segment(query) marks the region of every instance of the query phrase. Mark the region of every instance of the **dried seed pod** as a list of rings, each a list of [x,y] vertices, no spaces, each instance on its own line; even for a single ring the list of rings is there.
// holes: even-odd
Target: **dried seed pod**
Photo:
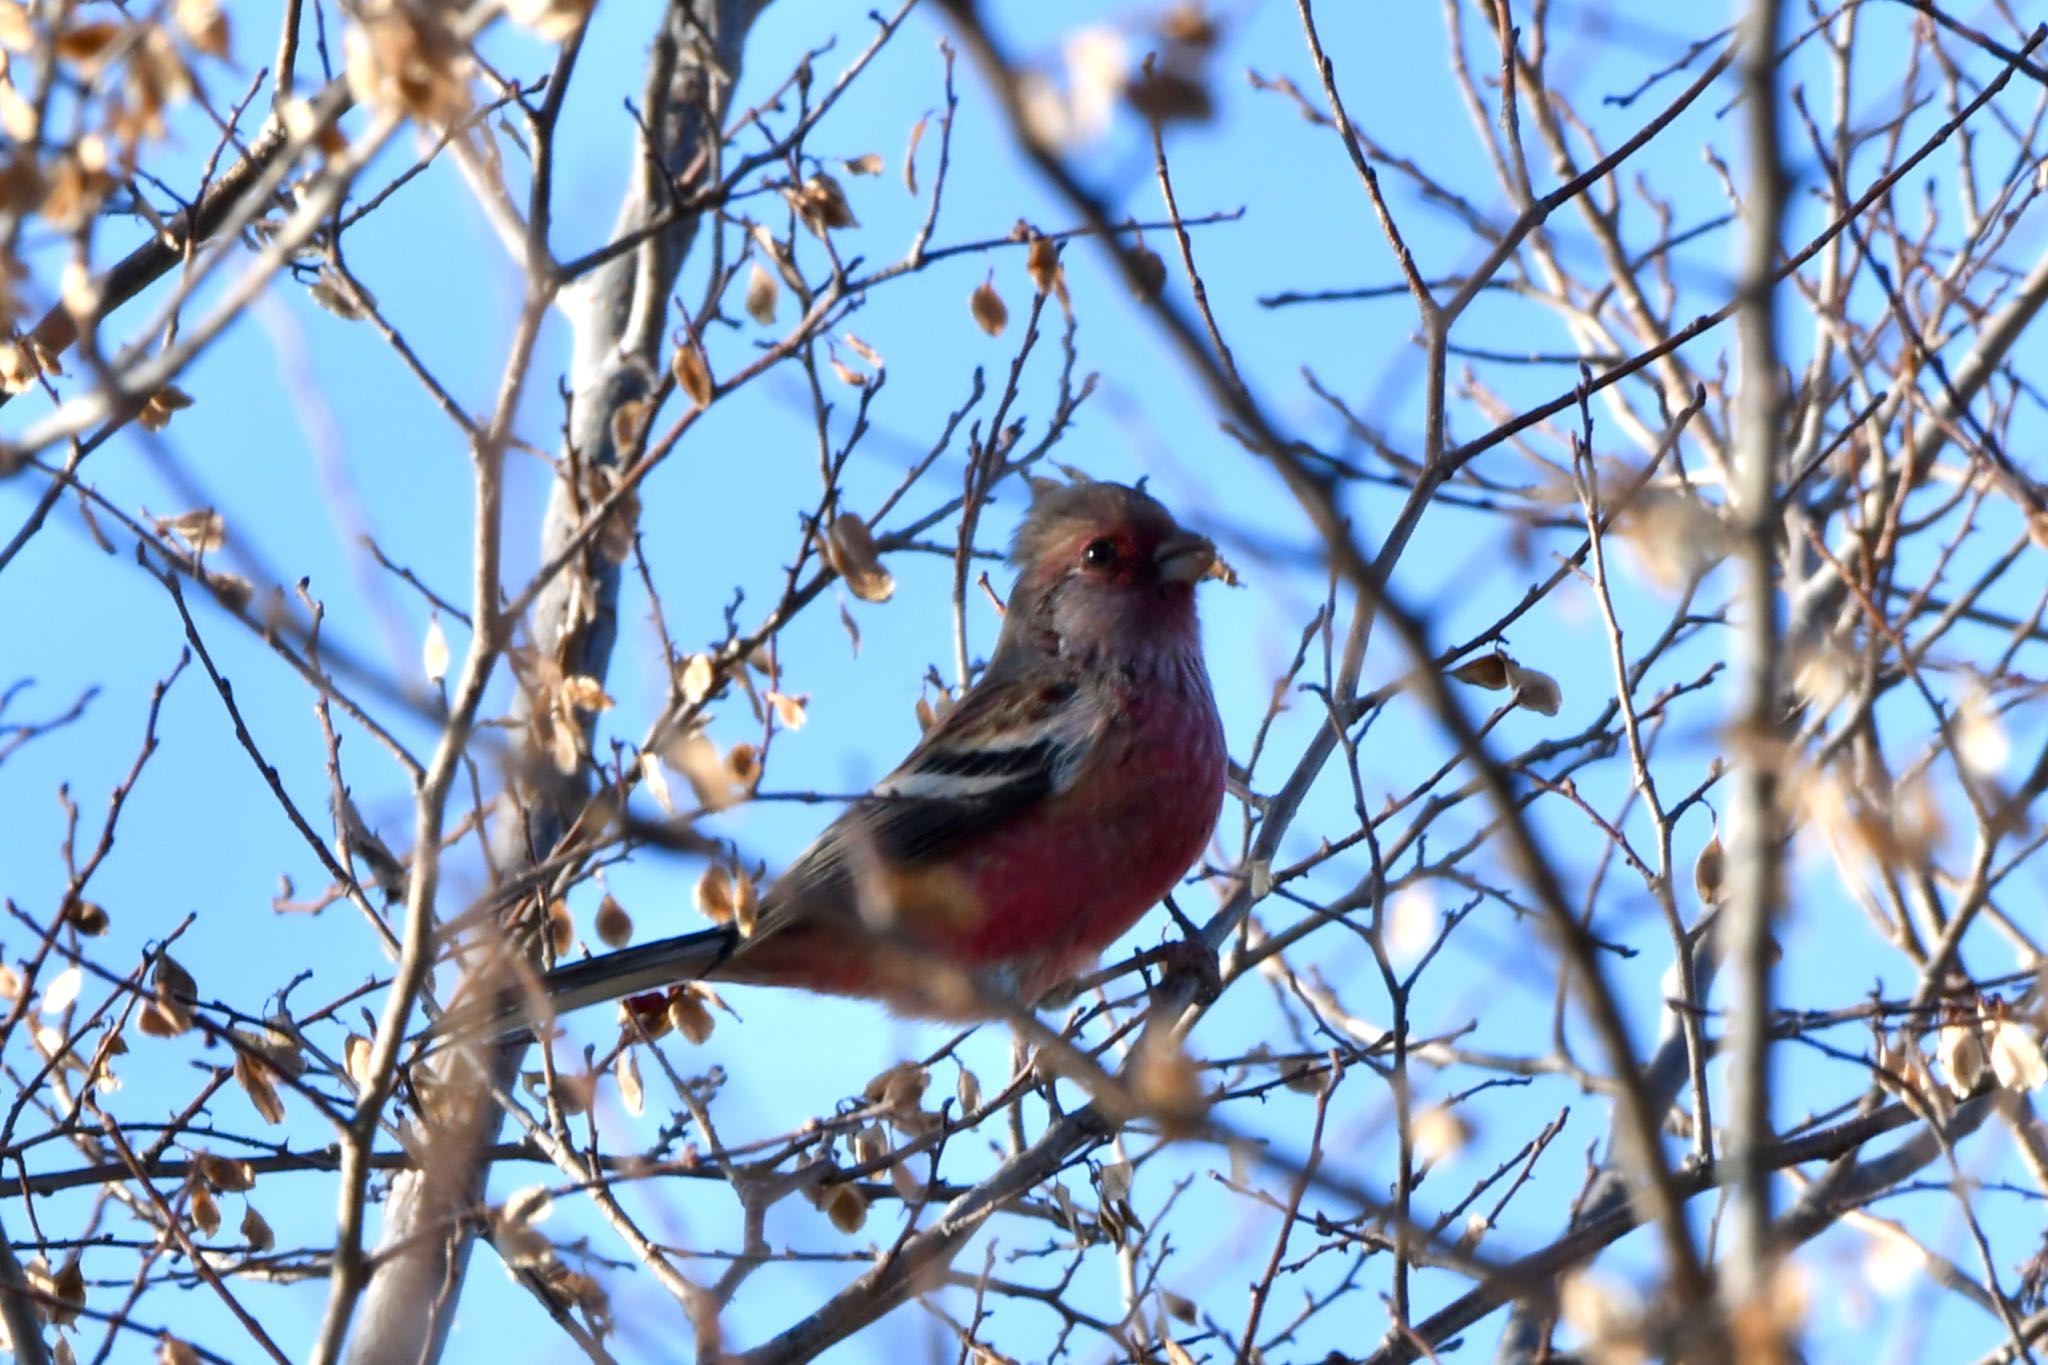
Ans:
[[[445,678],[451,662],[450,648],[436,612],[430,619],[422,650],[423,671],[431,685],[439,686]]]
[[[81,935],[96,937],[106,933],[110,922],[106,911],[98,903],[83,899],[72,899],[66,903],[64,917],[66,922]]]
[[[607,948],[618,948],[625,946],[632,939],[633,927],[631,915],[607,892],[602,899],[594,921],[594,929],[598,938]]]
[[[852,1184],[841,1184],[834,1187],[826,1199],[824,1209],[833,1226],[842,1233],[851,1235],[861,1230],[866,1220],[868,1205],[867,1197]]]
[[[864,1099],[886,1112],[916,1111],[931,1078],[928,1069],[911,1060],[894,1065],[873,1077],[863,1089]]]
[[[838,182],[827,173],[818,172],[808,178],[794,190],[784,190],[784,196],[805,226],[823,241],[833,229],[855,227],[859,225]]]
[[[725,867],[715,863],[706,867],[695,887],[694,900],[699,913],[716,924],[726,924],[734,918],[734,900],[731,875]]]
[[[195,553],[209,553],[223,547],[227,538],[224,520],[218,512],[209,509],[198,509],[170,517],[156,519],[154,524],[159,533],[174,535],[185,542]]]
[[[621,1104],[628,1113],[636,1117],[644,1113],[644,1090],[634,1048],[627,1048],[620,1051],[613,1068],[614,1076],[619,1088]]]
[[[1443,1105],[1429,1105],[1418,1110],[1413,1116],[1411,1124],[1412,1141],[1417,1155],[1423,1162],[1433,1165],[1455,1158],[1469,1143],[1473,1134],[1470,1125],[1456,1110]]]
[[[715,388],[706,357],[701,346],[693,340],[679,347],[672,360],[671,369],[679,388],[697,409],[706,408],[714,398]],[[772,293],[769,300],[769,312],[772,320],[773,298]]]
[[[203,1183],[195,1183],[191,1188],[186,1211],[193,1225],[204,1237],[211,1238],[219,1231],[222,1223],[222,1215],[217,1201]]]
[[[137,416],[137,421],[146,430],[152,432],[162,431],[169,425],[173,413],[189,408],[193,402],[191,396],[173,385],[167,385],[149,394]]]
[[[1503,655],[1496,653],[1480,656],[1454,668],[1451,673],[1453,680],[1487,690],[1504,690],[1509,686],[1511,662]]]
[[[1027,270],[1037,292],[1042,295],[1063,283],[1059,247],[1054,239],[1041,235],[1033,235],[1027,253]]]
[[[1008,309],[991,282],[985,281],[970,295],[970,312],[977,325],[991,337],[999,337],[1007,327]]]
[[[352,1033],[345,1038],[343,1050],[343,1065],[344,1073],[352,1084],[359,1090],[365,1087],[369,1078],[369,1065],[371,1057],[371,1044],[368,1038]]]
[[[678,671],[677,683],[684,701],[691,706],[698,705],[709,696],[714,685],[716,676],[712,662],[708,656],[698,652],[689,656]]]
[[[903,163],[903,177],[906,191],[914,198],[918,193],[918,184],[915,166],[915,157],[918,146],[929,122],[929,113],[920,117],[913,126],[909,135]]]
[[[1701,849],[1695,860],[1693,871],[1696,892],[1703,905],[1711,906],[1718,904],[1723,893],[1725,880],[1725,852],[1717,832]]]
[[[245,1206],[245,1211],[239,1226],[240,1234],[251,1249],[258,1254],[270,1252],[275,1247],[275,1235],[267,1221],[253,1205]]]
[[[708,1007],[704,995],[692,984],[687,983],[671,991],[667,1006],[668,1023],[692,1045],[700,1045],[709,1039],[715,1029],[715,1018]]]
[[[549,902],[547,909],[547,925],[553,953],[558,958],[567,955],[573,947],[575,936],[573,916],[565,900],[557,898]]]
[[[824,540],[824,550],[827,561],[846,583],[849,590],[862,601],[876,603],[888,601],[894,590],[893,576],[879,564],[879,552],[868,524],[858,515],[842,513],[834,517]]]
[[[757,262],[751,265],[745,296],[745,310],[754,321],[763,326],[772,325],[775,320],[780,290],[779,280]]]
[[[752,937],[756,929],[760,907],[758,894],[753,878],[741,869],[733,874],[732,882],[733,921],[742,937]]]
[[[1989,1069],[1989,1058],[1976,1019],[1958,1016],[1940,1028],[1937,1035],[1936,1056],[1950,1090],[1957,1099],[1967,1098],[1974,1093]]]
[[[1140,244],[1132,249],[1130,263],[1134,277],[1133,294],[1142,301],[1148,301],[1159,296],[1164,289],[1167,281],[1167,269],[1163,260],[1157,253]]]
[[[1515,704],[1519,707],[1546,716],[1555,716],[1561,708],[1562,700],[1561,686],[1552,675],[1516,664],[1510,668],[1510,681],[1515,690]]]
[[[975,1113],[981,1108],[982,1090],[978,1078],[972,1070],[962,1066],[956,1084],[956,1093],[963,1115]]]
[[[2042,1046],[2022,1021],[2001,1017],[1989,1024],[1987,1050],[1990,1067],[2001,1088],[2023,1093],[2048,1086],[2048,1058],[2044,1058]]]

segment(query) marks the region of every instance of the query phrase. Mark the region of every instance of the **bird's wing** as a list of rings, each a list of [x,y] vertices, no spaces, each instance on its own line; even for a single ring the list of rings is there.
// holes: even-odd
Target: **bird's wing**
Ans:
[[[1035,804],[1070,789],[1101,733],[1105,717],[1073,679],[986,679],[928,732],[902,764],[832,823],[777,881],[766,899],[757,937],[805,915],[855,913],[862,875],[911,873],[942,861],[949,853]]]

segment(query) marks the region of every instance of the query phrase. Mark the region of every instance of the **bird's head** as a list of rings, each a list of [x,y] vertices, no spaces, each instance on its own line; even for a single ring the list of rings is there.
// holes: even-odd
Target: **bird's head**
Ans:
[[[1004,641],[1017,637],[1060,653],[1087,651],[1122,655],[1147,648],[1191,646],[1199,639],[1193,590],[1218,561],[1210,540],[1181,528],[1164,506],[1141,489],[1105,482],[1039,485],[1031,508],[1016,535],[1010,558],[1020,571],[1005,620]]]

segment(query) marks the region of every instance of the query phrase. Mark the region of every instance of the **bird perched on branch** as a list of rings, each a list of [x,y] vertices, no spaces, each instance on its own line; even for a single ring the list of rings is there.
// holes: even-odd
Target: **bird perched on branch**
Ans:
[[[1095,482],[1040,486],[1010,553],[1019,572],[991,661],[979,680],[924,736],[902,764],[843,812],[765,893],[751,934],[729,925],[632,947],[555,969],[539,980],[548,1009],[556,1013],[705,978],[879,999],[906,1015],[977,1017],[989,990],[1028,1005],[1087,967],[1183,877],[1209,840],[1224,794],[1227,754],[1200,647],[1194,588],[1219,563],[1210,540],[1181,529],[1162,505],[1139,488]]]

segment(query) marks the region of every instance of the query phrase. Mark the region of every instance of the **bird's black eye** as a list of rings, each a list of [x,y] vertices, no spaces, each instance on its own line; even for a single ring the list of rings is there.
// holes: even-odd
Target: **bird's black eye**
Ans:
[[[1114,564],[1118,557],[1117,546],[1113,540],[1106,538],[1100,538],[1088,543],[1083,552],[1083,564],[1091,568],[1105,568]]]

